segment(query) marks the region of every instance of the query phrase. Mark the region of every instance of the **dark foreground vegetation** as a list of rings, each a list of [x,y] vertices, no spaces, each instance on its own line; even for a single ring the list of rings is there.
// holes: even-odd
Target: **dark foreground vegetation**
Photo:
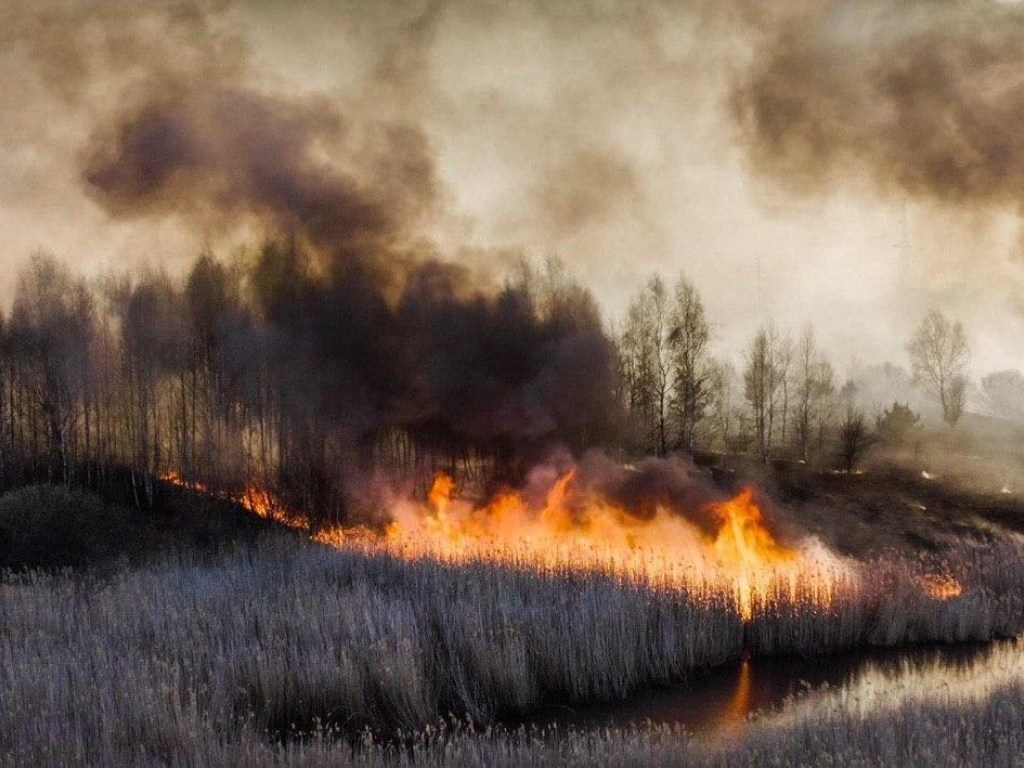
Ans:
[[[112,483],[93,491],[84,488],[41,484],[24,486],[0,495],[0,570],[79,568],[106,569],[121,564],[144,565],[153,559],[178,550],[213,552],[255,540],[275,527],[227,500],[188,492],[162,483],[149,508],[139,508],[131,504],[129,487]]]
[[[0,762],[19,764],[402,764],[530,764],[645,761],[737,762],[702,750],[671,730],[654,729],[618,734],[548,734],[490,731],[486,724],[544,703],[614,699],[648,685],[681,681],[697,670],[738,658],[739,654],[816,654],[855,646],[986,639],[1016,635],[1024,619],[1024,556],[1011,544],[946,550],[943,563],[963,584],[963,594],[949,599],[930,598],[919,589],[920,559],[888,559],[868,565],[867,578],[842,582],[829,609],[780,591],[749,624],[743,622],[730,595],[709,590],[686,593],[595,572],[518,570],[484,562],[456,565],[320,547],[287,532],[263,531],[228,546],[179,546],[131,563],[99,547],[103,568],[8,572],[0,583],[0,691]],[[68,500],[64,488],[33,488],[0,497],[5,535],[29,551],[66,537],[68,521],[44,512]],[[126,525],[110,504],[79,494],[76,526]],[[752,755],[781,760],[786,742],[767,738],[740,760],[760,765]],[[429,727],[451,716],[485,731],[439,735]],[[797,749],[812,749],[807,733],[793,729]],[[946,714],[935,709],[929,727],[939,728]]]

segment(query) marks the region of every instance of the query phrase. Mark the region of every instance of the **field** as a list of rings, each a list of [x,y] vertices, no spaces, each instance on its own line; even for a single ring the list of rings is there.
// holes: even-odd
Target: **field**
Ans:
[[[691,673],[747,655],[818,654],[854,647],[1014,637],[1024,626],[1024,552],[1011,542],[945,550],[941,560],[962,588],[961,594],[934,596],[920,587],[931,561],[891,554],[860,566],[860,577],[841,581],[828,608],[787,587],[763,596],[753,619],[744,622],[732,593],[708,587],[686,590],[596,570],[550,567],[543,571],[506,563],[406,560],[373,551],[320,547],[290,532],[269,531],[245,541],[205,549],[189,543],[137,562],[115,557],[88,569],[8,572],[0,585],[0,763],[19,765],[445,764],[518,765],[611,763],[820,764],[823,753],[849,764],[923,759],[927,748],[980,763],[994,746],[985,728],[1010,730],[1019,708],[1012,685],[966,708],[956,700],[900,703],[895,717],[840,705],[795,713],[790,722],[752,726],[739,743],[710,744],[670,728],[652,725],[621,732],[543,732],[489,727],[505,716],[526,718],[537,705],[618,699],[650,685],[683,682]],[[967,723],[949,732],[954,717]]]

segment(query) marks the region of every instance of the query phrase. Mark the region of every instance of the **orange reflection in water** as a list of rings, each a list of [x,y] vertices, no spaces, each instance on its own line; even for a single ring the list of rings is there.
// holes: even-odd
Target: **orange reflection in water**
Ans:
[[[741,727],[747,720],[752,712],[753,704],[752,690],[753,686],[753,668],[749,658],[744,654],[738,669],[735,690],[730,699],[726,709],[718,723],[718,729],[727,730]]]

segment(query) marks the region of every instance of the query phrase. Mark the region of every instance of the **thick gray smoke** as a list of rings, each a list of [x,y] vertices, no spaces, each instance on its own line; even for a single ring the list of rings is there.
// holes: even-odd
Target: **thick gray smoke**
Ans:
[[[356,147],[343,118],[325,100],[299,100],[271,96],[241,85],[174,84],[169,90],[154,83],[155,96],[121,114],[94,135],[84,158],[83,178],[91,195],[116,218],[176,214],[213,220],[227,226],[249,217],[283,231],[300,233],[324,250],[390,245],[409,232],[434,204],[436,193],[433,162],[424,136],[412,126],[382,125],[374,139]]]
[[[1024,202],[1024,89],[1020,88],[1024,64],[1024,14],[1015,4],[984,0],[833,0],[801,9],[778,21],[758,46],[735,91],[733,103],[753,165],[776,181],[804,194],[843,178],[869,179],[882,190],[963,206],[1020,205]]]
[[[476,282],[468,270],[440,259],[421,233],[442,202],[433,155],[422,131],[409,124],[344,113],[326,97],[285,95],[262,87],[242,56],[229,67],[202,67],[203,76],[147,62],[146,77],[130,85],[97,124],[79,154],[81,181],[90,196],[114,219],[175,216],[205,228],[226,229],[249,226],[272,236],[251,267],[250,280],[266,348],[288,415],[295,424],[313,424],[341,434],[354,447],[371,443],[392,426],[404,429],[417,443],[457,453],[472,446],[498,456],[508,467],[558,441],[580,447],[601,439],[616,411],[611,396],[615,371],[613,351],[590,295],[572,286],[558,286],[541,294],[528,281],[500,288]]]
[[[796,0],[767,4],[744,0],[605,3],[599,0],[510,4],[491,2],[312,3],[300,39],[317,53],[287,79],[275,69],[304,52],[283,41],[285,24],[304,15],[285,6],[191,0],[136,4],[123,0],[14,0],[0,8],[0,52],[31,64],[32,75],[14,85],[48,92],[69,114],[52,144],[73,147],[74,184],[95,204],[89,214],[134,224],[173,220],[218,244],[220,233],[266,233],[294,240],[263,263],[259,303],[286,360],[294,358],[296,387],[316,390],[315,407],[358,415],[359,430],[399,424],[445,439],[543,441],[559,434],[597,435],[593,416],[607,405],[615,361],[590,298],[560,295],[554,313],[524,287],[500,291],[445,261],[431,226],[436,220],[480,214],[450,209],[447,182],[463,183],[461,203],[479,203],[497,236],[471,241],[480,246],[518,244],[524,233],[578,263],[598,265],[624,295],[656,263],[665,273],[702,266],[711,311],[717,298],[736,295],[749,313],[751,291],[737,291],[734,272],[765,239],[757,217],[732,201],[747,181],[729,164],[726,183],[703,167],[684,179],[707,131],[722,145],[738,137],[744,162],[785,188],[814,194],[833,182],[866,179],[879,188],[965,206],[1019,205],[1024,191],[1024,146],[1016,133],[1024,108],[1019,86],[1024,16],[1016,6],[985,0]],[[29,123],[1,93],[3,139],[26,135]],[[344,46],[327,68],[318,58],[336,33]],[[712,130],[726,92],[733,124]],[[450,147],[441,166],[437,138],[474,149],[461,156]],[[277,262],[304,251],[311,259],[290,272]],[[242,32],[247,11],[264,20],[257,36]],[[749,332],[755,317],[715,319]],[[680,188],[721,204],[701,210]],[[719,270],[717,249],[736,258]]]
[[[1008,257],[1018,226],[1006,209],[1019,205],[1016,80],[1022,7],[1011,2],[746,0],[543,0],[513,4],[480,0],[416,0],[280,3],[269,0],[10,0],[0,5],[0,223],[11,258],[22,259],[40,245],[93,271],[106,260],[179,266],[205,242],[224,253],[264,225],[323,240],[371,240],[397,251],[433,244],[448,254],[468,245],[466,264],[493,270],[493,252],[556,253],[588,281],[614,317],[654,270],[669,278],[684,269],[700,289],[719,328],[719,352],[736,356],[765,315],[794,328],[811,319],[834,354],[874,361],[902,358],[903,337],[928,307],[943,302],[976,333],[979,371],[1015,350],[1008,306],[997,317],[978,305],[1018,294],[1024,272]],[[902,197],[910,196],[909,235],[917,250],[908,289],[897,298],[894,253]],[[763,265],[760,308],[735,288],[737,274],[753,281],[755,259]],[[843,269],[857,257],[865,266],[836,285],[808,284],[814,275]],[[979,258],[993,269],[970,274],[966,291],[947,287],[967,261]],[[866,304],[879,322],[851,333]],[[13,279],[0,274],[0,295],[13,288]],[[158,158],[145,151],[151,141],[167,150]],[[232,142],[243,133],[253,151]]]

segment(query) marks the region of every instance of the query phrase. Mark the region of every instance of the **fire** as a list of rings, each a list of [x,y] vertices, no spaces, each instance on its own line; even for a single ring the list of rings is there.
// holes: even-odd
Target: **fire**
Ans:
[[[199,493],[208,493],[206,485],[197,481],[186,480],[179,472],[171,470],[159,474],[158,477],[161,481]]]
[[[765,581],[770,579],[781,566],[792,564],[796,559],[796,552],[779,544],[767,528],[753,488],[747,487],[730,500],[713,505],[712,510],[721,525],[713,541],[713,548],[722,564],[735,574],[735,587],[741,613],[746,620],[753,616],[755,592],[763,592],[768,585]]]
[[[204,483],[192,480],[186,480],[179,472],[171,470],[159,474],[158,478],[167,483],[199,493],[212,495],[222,499],[236,502],[249,512],[257,516],[292,528],[303,529],[311,529],[311,521],[307,516],[290,509],[273,494],[260,486],[252,483],[248,484],[240,494],[224,493],[211,493]]]
[[[749,621],[775,590],[801,588],[822,604],[830,601],[837,562],[779,544],[768,526],[753,489],[747,487],[734,497],[703,510],[716,526],[712,533],[703,532],[681,513],[658,507],[652,517],[637,517],[591,489],[579,487],[574,469],[554,478],[541,502],[532,502],[519,491],[503,491],[481,506],[456,497],[456,483],[447,475],[437,475],[422,506],[401,498],[395,503],[387,533],[387,547],[407,557],[436,557],[452,560],[503,560],[549,570],[564,568],[609,571],[627,577],[639,577],[659,585],[702,592],[709,588],[732,592],[741,618]]]
[[[309,530],[314,541],[339,548],[357,547],[389,552],[408,559],[432,558],[455,562],[484,560],[548,572],[595,571],[694,594],[732,595],[740,618],[750,622],[782,589],[826,607],[831,602],[836,578],[844,571],[838,560],[806,546],[795,548],[781,544],[771,532],[753,488],[746,487],[734,497],[695,511],[713,527],[702,529],[679,511],[659,506],[644,517],[621,507],[594,488],[580,483],[575,468],[533,484],[529,491],[507,489],[478,504],[459,496],[456,481],[447,474],[436,474],[423,503],[402,495],[389,501],[389,523],[377,534],[367,529],[314,527],[308,515],[288,509],[272,492],[251,484],[240,493],[226,496],[254,514],[293,528]],[[200,492],[207,492],[202,484],[183,481],[179,474],[167,473],[161,479]]]
[[[919,578],[919,582],[922,589],[928,596],[938,600],[948,600],[959,596],[963,593],[963,589],[959,581],[952,576],[947,574],[929,574]]]

